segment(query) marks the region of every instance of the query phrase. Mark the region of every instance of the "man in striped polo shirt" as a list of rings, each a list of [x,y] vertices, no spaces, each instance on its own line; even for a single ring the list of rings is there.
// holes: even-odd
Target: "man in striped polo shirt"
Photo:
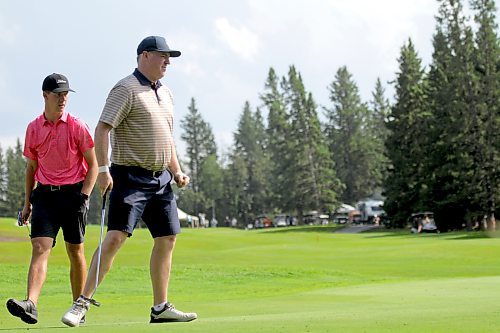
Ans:
[[[96,180],[98,169],[93,140],[87,125],[78,118],[65,111],[70,89],[68,79],[63,75],[54,73],[44,79],[42,88],[45,105],[44,112],[27,126],[23,155],[27,158],[25,190],[25,203],[20,217],[26,225],[31,215],[31,231],[32,255],[28,275],[27,298],[22,301],[10,298],[6,304],[10,313],[29,324],[34,324],[38,322],[36,305],[47,274],[48,258],[55,243],[58,232],[62,228],[67,252],[70,262],[70,278],[73,300],[77,300],[83,289],[87,272],[87,267],[84,252],[84,238],[88,207],[88,199]]]
[[[189,184],[189,177],[182,172],[177,157],[173,136],[173,98],[170,90],[159,81],[165,75],[170,57],[179,57],[181,52],[170,49],[163,37],[149,36],[142,40],[137,49],[138,66],[132,74],[119,81],[110,92],[95,132],[96,151],[99,168],[98,185],[103,195],[111,189],[108,219],[108,230],[102,245],[99,274],[99,284],[110,269],[115,256],[126,239],[132,236],[133,231],[141,218],[146,224],[154,240],[154,244],[150,260],[150,273],[153,289],[153,306],[151,310],[150,323],[173,322],[186,322],[197,318],[197,313],[186,313],[176,309],[167,299],[173,250],[176,242],[176,234],[180,233],[180,225],[175,198],[170,184],[173,178],[179,188]],[[89,308],[95,288],[98,254],[96,249],[91,263],[87,280],[83,293],[63,317],[61,321],[69,326],[78,326],[81,319]],[[111,166],[108,160],[109,136],[111,140]]]

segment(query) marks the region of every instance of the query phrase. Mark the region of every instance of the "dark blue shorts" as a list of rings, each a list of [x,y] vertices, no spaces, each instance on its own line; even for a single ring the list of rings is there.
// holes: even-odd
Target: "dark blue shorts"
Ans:
[[[145,222],[153,238],[164,236],[176,235],[181,232],[177,209],[176,200],[170,184],[172,179],[172,175],[168,170],[154,174],[150,171],[137,167],[121,166],[114,164],[110,167],[110,172],[113,179],[113,188],[110,194],[109,202],[108,225],[108,230],[116,230],[127,232],[130,237],[141,218]]]
[[[40,185],[33,190],[30,199],[32,205],[31,224],[31,237],[50,237],[54,239],[54,245],[59,230],[62,229],[65,242],[73,244],[78,244],[83,243],[84,239],[86,223],[87,223],[88,201],[84,201],[81,195],[82,184],[71,185],[70,190],[54,190]]]

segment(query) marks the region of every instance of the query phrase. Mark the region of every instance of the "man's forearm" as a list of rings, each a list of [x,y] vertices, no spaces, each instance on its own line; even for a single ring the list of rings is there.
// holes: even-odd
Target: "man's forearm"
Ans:
[[[109,146],[109,133],[112,127],[102,122],[99,122],[96,128],[95,133],[95,147],[97,162],[98,166],[109,166],[108,148]]]

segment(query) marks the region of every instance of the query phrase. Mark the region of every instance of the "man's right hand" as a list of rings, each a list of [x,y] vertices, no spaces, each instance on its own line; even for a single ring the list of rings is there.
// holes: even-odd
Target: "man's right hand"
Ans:
[[[111,190],[113,186],[113,180],[110,173],[108,172],[101,172],[103,173],[99,173],[97,178],[97,182],[101,195],[105,195],[103,194],[107,192],[105,191],[111,191]]]

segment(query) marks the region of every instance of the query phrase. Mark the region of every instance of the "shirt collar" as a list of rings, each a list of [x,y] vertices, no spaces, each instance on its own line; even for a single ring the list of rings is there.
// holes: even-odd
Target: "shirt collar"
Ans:
[[[159,89],[162,85],[160,81],[156,81],[156,83],[152,82],[147,78],[136,68],[133,73],[133,75],[137,78],[141,85],[145,86],[149,86],[153,89]]]
[[[61,121],[67,123],[68,113],[69,112],[63,111],[63,113],[61,117],[60,117],[56,123],[59,121]],[[39,118],[42,122],[42,126],[50,122],[45,118],[45,117],[44,113],[42,113]]]

